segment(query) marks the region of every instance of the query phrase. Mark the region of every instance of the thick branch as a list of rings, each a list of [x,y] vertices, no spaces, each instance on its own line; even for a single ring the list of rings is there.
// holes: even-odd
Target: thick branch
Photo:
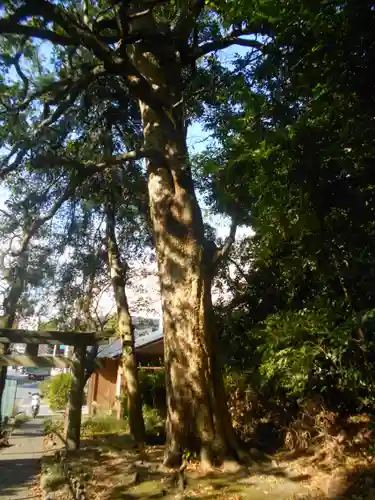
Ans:
[[[233,244],[234,244],[235,240],[236,233],[238,225],[237,219],[234,216],[232,219],[229,235],[225,241],[222,247],[217,249],[216,256],[216,263],[218,263],[226,259],[228,256]]]
[[[177,34],[178,37],[185,38],[190,34],[194,26],[197,19],[204,8],[205,4],[205,0],[190,0],[183,3],[180,9],[172,26],[172,31]]]
[[[122,58],[99,36],[95,35],[88,27],[84,25],[70,12],[46,0],[29,0],[26,5],[22,7],[22,14],[14,15],[0,21],[0,32],[24,34],[28,36],[37,36],[58,44],[71,45],[83,45],[102,61],[106,69],[122,75],[125,79],[134,96],[146,102],[159,113],[162,121],[173,130],[173,124],[164,109],[163,101],[155,97],[155,93],[147,81],[134,66],[129,59],[125,57],[122,50]],[[68,36],[62,36],[50,31],[20,24],[20,20],[28,19],[34,17],[42,17],[46,23],[50,22],[62,28]],[[134,43],[140,39],[146,39],[158,37],[160,34],[136,34],[132,33],[122,38],[122,44]],[[194,15],[198,5],[202,8],[204,4],[203,0],[190,0],[189,5],[189,16]],[[147,6],[154,6],[155,2],[146,2]]]
[[[104,161],[92,166],[90,164],[86,164],[85,167],[87,169],[93,168],[98,171],[105,168],[118,166],[127,161],[136,161],[145,158],[151,158],[161,154],[157,151],[152,149],[146,149],[140,148],[140,149],[128,152],[121,155],[114,156],[105,161]]]
[[[73,45],[77,46],[84,45],[91,50],[104,61],[109,61],[112,59],[111,50],[107,45],[95,37],[88,27],[80,23],[76,16],[67,10],[46,0],[30,0],[10,17],[0,20],[0,33],[7,34],[23,34],[30,37],[34,37],[50,41],[53,43],[68,46]],[[38,28],[19,23],[22,20],[33,17],[42,17],[46,23],[50,22],[61,27],[65,31],[66,35],[61,35],[49,30]]]
[[[247,34],[242,31],[237,32],[233,32],[230,36],[217,40],[209,42],[195,49],[192,54],[192,58],[195,60],[211,52],[225,49],[233,45],[238,45],[246,47],[253,48],[259,51],[263,49],[264,45],[256,40],[240,38],[240,34],[241,35]]]
[[[10,173],[17,169],[23,159],[27,153],[27,148],[23,147],[17,152],[19,145],[13,147],[11,152],[7,156],[5,160],[0,163],[1,170],[0,171],[0,180],[2,180]],[[16,159],[9,165],[4,167],[12,157],[14,155],[16,155]]]
[[[102,171],[107,168],[120,166],[127,161],[136,161],[145,158],[154,158],[161,153],[152,149],[145,149],[141,148],[119,155],[110,157],[98,163],[89,162],[85,163],[82,163],[72,158],[56,156],[56,157],[49,156],[47,161],[52,161],[60,164],[63,163],[68,166],[69,165],[86,174],[87,175]]]
[[[79,44],[71,38],[67,36],[61,35],[49,30],[31,26],[14,23],[7,19],[0,19],[0,34],[15,34],[24,35],[28,37],[37,38],[43,40],[49,41],[54,44],[66,46],[75,45]]]

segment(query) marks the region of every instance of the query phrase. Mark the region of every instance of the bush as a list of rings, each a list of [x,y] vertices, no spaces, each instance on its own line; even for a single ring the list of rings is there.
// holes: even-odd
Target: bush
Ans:
[[[81,435],[85,437],[103,436],[104,435],[117,434],[117,435],[128,431],[128,425],[127,420],[120,420],[114,417],[110,416],[95,416],[88,419],[82,422],[81,431]]]
[[[160,434],[160,429],[164,429],[164,419],[157,409],[144,405],[142,410],[145,423],[145,427],[147,432],[151,433]]]
[[[44,431],[46,435],[49,434],[54,433],[62,435],[63,431],[63,421],[61,418],[57,418],[53,417],[55,418],[46,418],[44,421]]]
[[[143,405],[143,414],[145,425],[146,432],[149,436],[153,436],[157,438],[161,438],[163,440],[165,437],[165,419],[156,408],[149,407],[148,405]]]
[[[42,380],[38,385],[39,392],[42,398],[49,397],[49,393],[51,381],[53,379],[49,378],[45,378],[47,379]]]
[[[14,416],[14,424],[16,427],[21,425],[31,419],[29,417],[24,413],[19,413]]]
[[[55,376],[50,380],[49,393],[49,404],[52,410],[63,410],[67,406],[72,384],[72,377],[70,373],[62,373]]]
[[[165,374],[165,370],[144,370],[140,369],[139,374],[140,392],[141,390],[143,404],[147,407],[156,408],[161,415],[165,415],[166,411]]]

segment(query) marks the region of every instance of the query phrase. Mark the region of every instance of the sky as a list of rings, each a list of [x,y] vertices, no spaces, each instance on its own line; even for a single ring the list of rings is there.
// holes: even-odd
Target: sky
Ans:
[[[187,140],[189,153],[198,153],[204,150],[210,143],[210,138],[208,133],[202,129],[201,125],[196,122],[189,127]],[[139,283],[147,292],[149,299],[155,310],[157,315],[160,310],[159,289],[158,280],[155,268],[150,270],[150,276],[146,278]],[[230,221],[228,218],[218,215],[209,215],[206,210],[202,210],[206,221],[215,227],[218,237],[222,239],[226,237],[229,233]],[[247,50],[242,47],[232,47],[221,52],[221,60],[229,64],[234,54],[238,53],[242,54]],[[111,294],[103,294],[102,310],[105,315],[113,306],[113,299]],[[7,192],[0,184],[0,209],[6,209],[5,204],[7,197]],[[240,227],[237,232],[237,237],[239,238],[253,234],[251,228],[247,227]],[[137,303],[137,297],[130,289],[129,294],[129,303],[131,308],[135,308]],[[201,207],[204,209],[202,200],[200,200]],[[48,51],[44,54],[48,59]],[[137,311],[137,313],[142,313],[142,311]]]

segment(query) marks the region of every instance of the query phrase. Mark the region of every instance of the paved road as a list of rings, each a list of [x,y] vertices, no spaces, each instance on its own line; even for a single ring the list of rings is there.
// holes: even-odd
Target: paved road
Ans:
[[[28,421],[19,428],[14,430],[10,440],[10,447],[0,450],[0,499],[13,500],[35,500],[40,498],[38,490],[34,488],[35,482],[40,470],[40,460],[43,450],[43,418]]]
[[[13,379],[17,380],[18,384],[17,388],[15,405],[18,411],[22,411],[28,414],[30,413],[31,405],[31,393],[39,392],[38,388],[39,381],[32,381],[28,380],[28,377],[12,370],[9,370],[8,373],[7,378]],[[48,416],[52,414],[51,410],[47,404],[41,404],[39,415],[42,416]]]

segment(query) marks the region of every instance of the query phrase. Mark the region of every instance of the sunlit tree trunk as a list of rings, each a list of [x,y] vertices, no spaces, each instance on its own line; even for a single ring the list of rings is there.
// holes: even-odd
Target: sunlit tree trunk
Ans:
[[[196,198],[187,155],[186,132],[182,94],[182,71],[177,52],[169,45],[163,45],[161,41],[157,49],[139,43],[128,51],[132,61],[149,86],[151,95],[139,101],[143,124],[145,147],[156,152],[147,163],[150,206],[160,278],[163,318],[167,398],[167,446],[166,465],[180,464],[183,451],[190,450],[199,452],[203,462],[211,465],[214,457],[227,455],[239,456],[227,408],[222,379],[216,356],[216,330],[212,321],[211,283],[216,269],[216,248],[213,243],[206,241],[201,211]]]
[[[112,284],[117,310],[118,332],[123,344],[121,360],[122,364],[122,369],[126,384],[127,402],[127,409],[129,421],[130,432],[137,443],[143,443],[145,436],[145,429],[142,411],[142,405],[135,352],[134,335],[134,330],[131,316],[129,310],[125,287],[126,280],[124,274],[125,272],[117,242],[115,230],[115,216],[113,207],[107,207],[107,236],[108,258],[110,268]]]

